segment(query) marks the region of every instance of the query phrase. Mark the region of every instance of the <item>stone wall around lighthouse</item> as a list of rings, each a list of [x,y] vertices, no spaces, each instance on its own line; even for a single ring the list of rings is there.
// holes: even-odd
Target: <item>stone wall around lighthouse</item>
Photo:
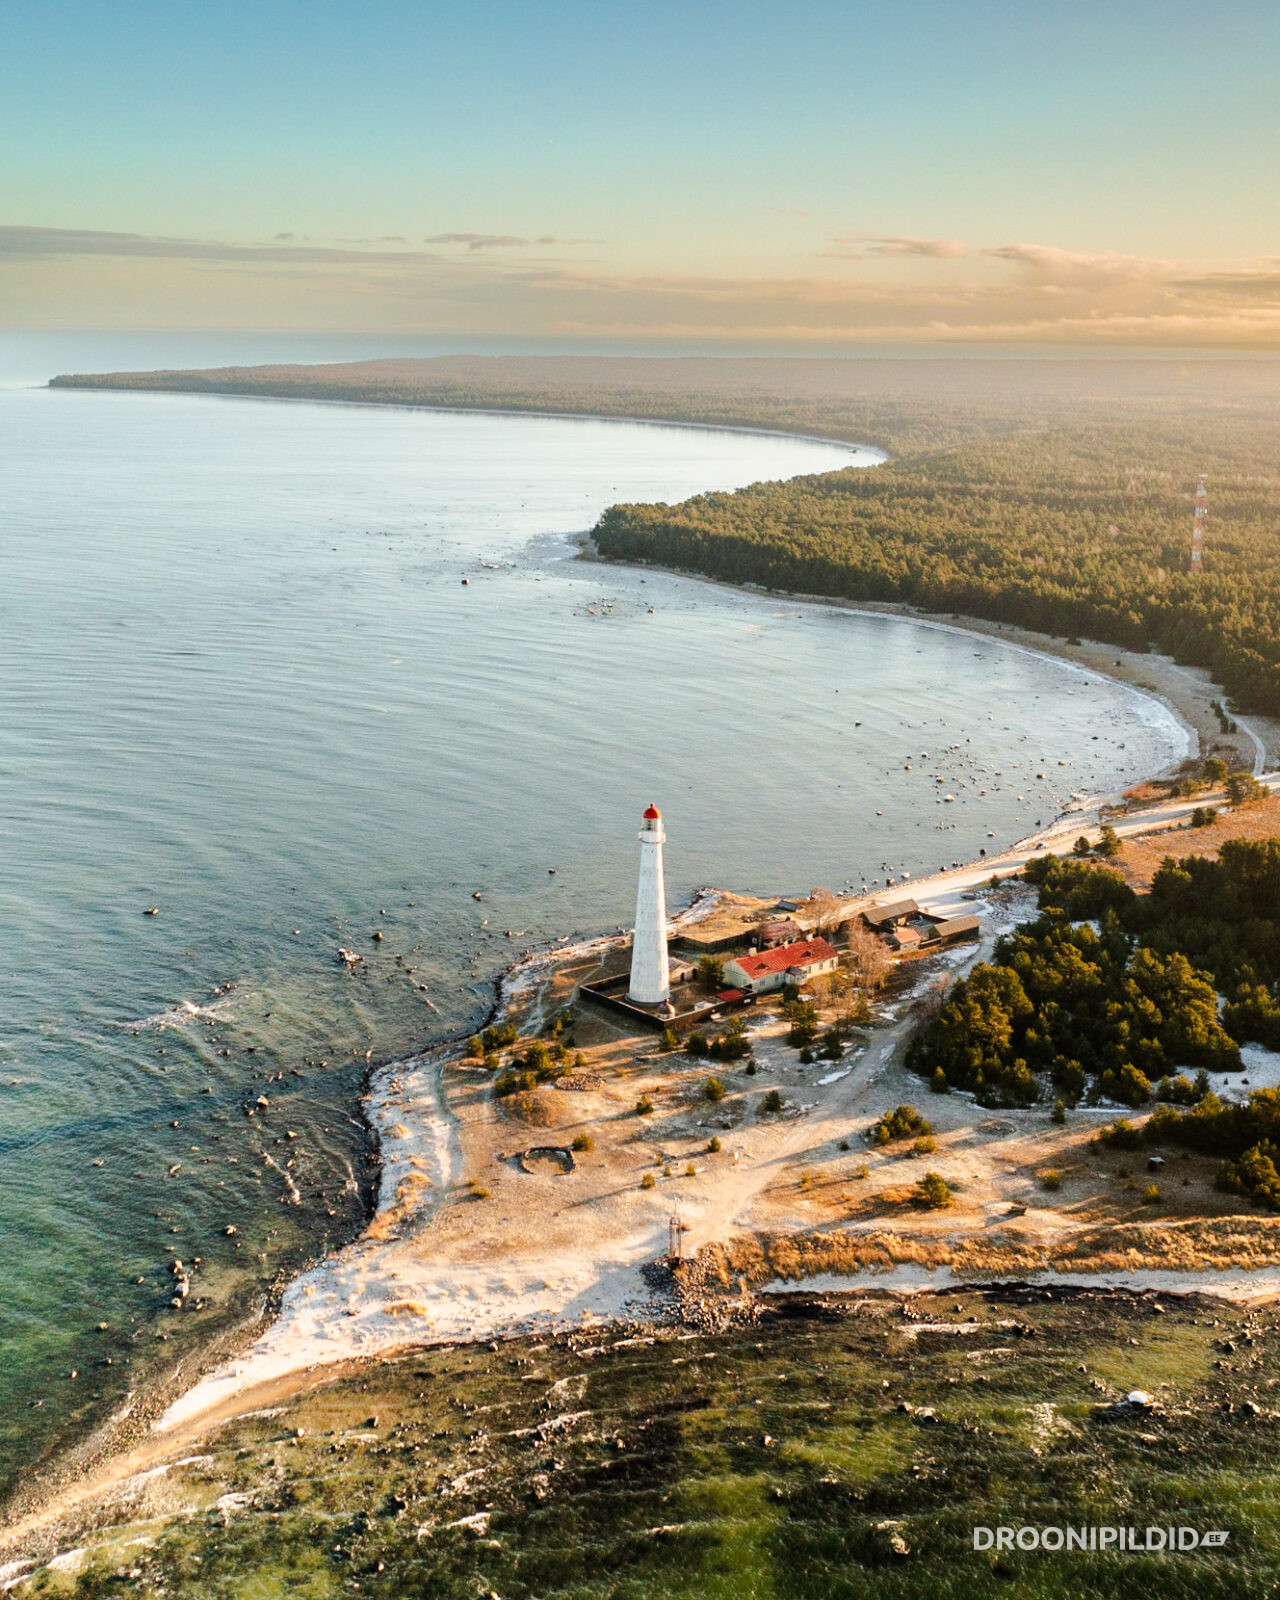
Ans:
[[[665,836],[661,814],[652,803],[644,813],[639,837],[641,847],[635,923],[628,999],[637,1004],[658,1005],[668,1001],[670,996],[664,874],[662,853]]]

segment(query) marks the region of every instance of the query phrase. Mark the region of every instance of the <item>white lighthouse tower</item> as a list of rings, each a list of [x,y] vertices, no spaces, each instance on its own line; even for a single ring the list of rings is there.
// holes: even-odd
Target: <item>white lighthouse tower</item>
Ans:
[[[670,993],[667,941],[667,923],[662,849],[665,839],[661,813],[651,804],[644,813],[640,839],[641,853],[628,999],[639,1004],[656,1005],[668,1001]]]

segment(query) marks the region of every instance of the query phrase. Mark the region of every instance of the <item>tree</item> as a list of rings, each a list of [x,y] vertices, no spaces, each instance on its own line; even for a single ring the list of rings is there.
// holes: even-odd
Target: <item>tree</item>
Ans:
[[[1216,757],[1209,757],[1202,764],[1202,776],[1207,785],[1216,787],[1225,784],[1229,771],[1227,764],[1224,760]]]
[[[882,939],[864,926],[856,925],[849,928],[845,956],[847,968],[857,987],[867,994],[875,994],[880,990],[893,968],[893,957]]]
[[[796,1000],[787,1007],[790,1023],[788,1041],[792,1046],[803,1047],[812,1045],[817,1036],[819,1019],[816,1006],[812,1002]]]
[[[1086,857],[1092,852],[1092,846],[1087,836],[1083,835],[1077,837],[1073,845],[1073,854],[1077,857]]]
[[[1100,839],[1096,847],[1097,853],[1107,859],[1113,858],[1119,854],[1122,848],[1120,839],[1113,825],[1108,824],[1103,826]]]
[[[724,962],[719,958],[709,954],[701,956],[697,964],[697,972],[699,981],[706,990],[713,991],[721,989],[724,983]]]
[[[708,1077],[702,1087],[703,1097],[710,1102],[719,1103],[725,1098],[726,1090],[724,1083],[716,1077]]]
[[[1240,807],[1259,802],[1267,797],[1269,791],[1251,773],[1237,772],[1231,774],[1226,783],[1226,795],[1229,802],[1233,807]]]

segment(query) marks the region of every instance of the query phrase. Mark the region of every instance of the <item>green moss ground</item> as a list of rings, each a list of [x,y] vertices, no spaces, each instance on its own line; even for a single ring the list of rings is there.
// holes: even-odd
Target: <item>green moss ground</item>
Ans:
[[[624,1341],[618,1332],[422,1353],[329,1385],[271,1415],[242,1418],[209,1442],[209,1457],[168,1473],[169,1515],[141,1503],[81,1539],[94,1551],[78,1574],[42,1572],[20,1587],[18,1595],[145,1596],[224,1600],[365,1595],[382,1600],[498,1596],[503,1600],[701,1600],[1147,1596],[1208,1600],[1280,1594],[1280,1416],[1280,1316],[1231,1311],[1218,1304],[1120,1296],[990,1292],[922,1296],[905,1314],[890,1300],[794,1298],[768,1307],[759,1323],[716,1335],[652,1329],[653,1342]],[[1023,1524],[1221,1527],[1231,1534],[1225,1549],[1173,1556],[974,1552],[973,1525]],[[1103,1422],[1094,1408],[1140,1386],[1157,1395],[1157,1409]],[[907,1335],[912,1319],[957,1324],[976,1316],[974,1331]]]

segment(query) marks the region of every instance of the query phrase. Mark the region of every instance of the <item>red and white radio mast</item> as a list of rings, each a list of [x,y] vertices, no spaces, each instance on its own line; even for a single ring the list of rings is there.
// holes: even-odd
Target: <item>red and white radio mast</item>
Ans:
[[[1190,571],[1197,574],[1201,569],[1205,517],[1207,513],[1207,499],[1205,481],[1202,475],[1198,481],[1194,505],[1193,527],[1190,566]]]

